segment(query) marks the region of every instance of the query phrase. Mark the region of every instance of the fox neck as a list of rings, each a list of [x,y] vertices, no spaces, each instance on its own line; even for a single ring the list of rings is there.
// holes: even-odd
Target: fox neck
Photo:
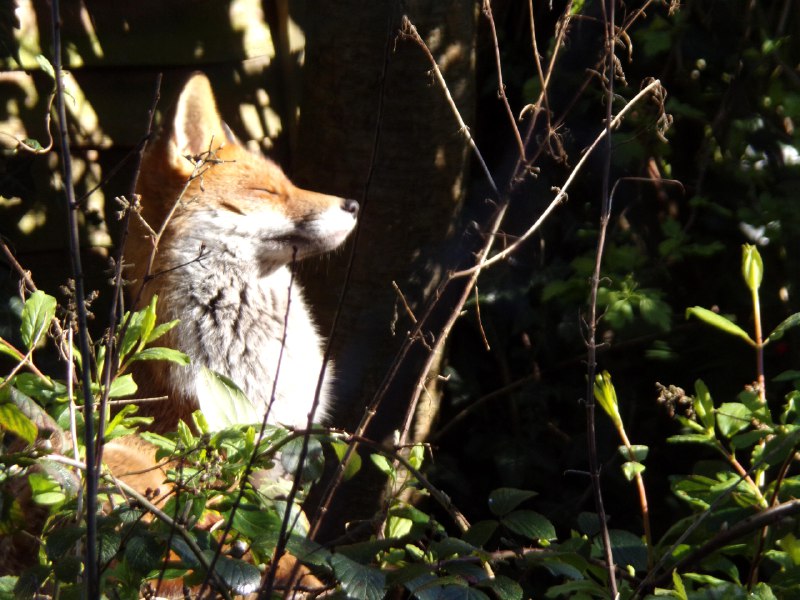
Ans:
[[[176,392],[195,389],[202,384],[199,369],[204,367],[223,374],[239,385],[256,408],[262,413],[269,404],[279,362],[280,366],[275,400],[270,411],[270,422],[299,426],[305,426],[316,388],[316,377],[309,377],[310,373],[318,373],[322,363],[320,339],[304,301],[300,287],[294,284],[291,272],[286,265],[266,265],[245,260],[236,244],[226,247],[217,241],[211,242],[199,257],[197,246],[165,248],[164,258],[172,265],[159,286],[167,319],[180,319],[180,324],[172,331],[171,344],[187,353],[192,358],[192,366],[184,369],[175,366],[171,380]],[[323,387],[317,421],[325,417],[326,391]]]

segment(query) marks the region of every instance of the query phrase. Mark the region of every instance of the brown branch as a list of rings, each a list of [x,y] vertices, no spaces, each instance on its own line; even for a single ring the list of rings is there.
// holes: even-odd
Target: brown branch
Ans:
[[[491,0],[483,0],[482,11],[488,21],[493,43],[498,81],[498,86],[497,93],[503,104],[510,122],[518,148],[519,154],[519,158],[522,162],[526,162],[526,156],[525,145],[522,140],[518,125],[505,92],[505,85],[503,81],[501,59],[498,38],[491,5]]]

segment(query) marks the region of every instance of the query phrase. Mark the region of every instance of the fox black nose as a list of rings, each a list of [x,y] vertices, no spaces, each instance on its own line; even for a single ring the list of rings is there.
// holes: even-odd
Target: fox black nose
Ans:
[[[344,199],[342,205],[343,210],[352,214],[355,216],[358,214],[359,208],[359,204],[356,200],[352,199]]]

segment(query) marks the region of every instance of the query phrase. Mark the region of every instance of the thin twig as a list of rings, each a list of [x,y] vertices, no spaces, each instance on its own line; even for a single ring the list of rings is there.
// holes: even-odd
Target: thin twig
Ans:
[[[460,277],[469,275],[475,270],[487,268],[503,260],[518,249],[520,245],[533,235],[557,206],[561,202],[567,198],[567,192],[591,154],[610,132],[618,127],[627,113],[648,94],[657,90],[662,93],[660,80],[654,79],[630,100],[610,122],[610,126],[605,127],[598,135],[573,168],[563,185],[559,189],[555,197],[532,226],[507,247],[479,265],[454,273],[453,277]]]
[[[522,140],[517,122],[514,115],[505,92],[505,86],[502,75],[502,66],[498,38],[491,5],[491,0],[483,0],[482,11],[488,21],[494,47],[498,85],[497,93],[504,106],[511,125],[518,148],[520,161],[526,162],[526,157],[525,146]]]
[[[102,462],[103,448],[105,441],[105,424],[111,384],[112,374],[116,373],[120,358],[117,353],[115,336],[119,317],[119,310],[122,304],[122,290],[125,243],[129,232],[131,213],[130,208],[124,214],[115,262],[114,285],[108,319],[105,358],[103,369],[100,379],[102,392],[99,409],[99,419],[95,465],[99,469]],[[128,198],[132,198],[135,193],[140,172],[142,160],[147,144],[154,131],[154,118],[157,105],[159,101],[162,75],[158,74],[156,81],[152,105],[148,112],[147,132],[144,138],[144,142],[139,145],[136,160],[133,179],[130,186]]]
[[[606,237],[612,207],[613,193],[610,189],[610,176],[612,149],[611,130],[613,125],[612,116],[614,93],[615,43],[614,30],[615,0],[610,0],[608,9],[604,0],[602,6],[605,29],[605,56],[607,82],[606,99],[606,123],[604,134],[606,149],[603,172],[602,191],[602,202],[600,216],[600,227],[597,244],[595,266],[591,281],[586,341],[587,351],[587,388],[585,402],[587,434],[587,449],[590,475],[594,500],[600,526],[600,533],[608,577],[609,592],[612,598],[616,598],[618,594],[613,554],[601,487],[599,462],[596,439],[595,401],[593,389],[597,364],[597,350],[596,335],[598,319],[597,310],[597,298]]]
[[[183,526],[154,504],[145,496],[123,481],[109,474],[105,475],[114,485],[133,498],[143,507],[157,518],[163,521],[177,532],[186,543],[203,568],[214,577],[217,584],[217,590],[225,599],[232,600],[224,583],[216,572],[211,572],[211,565],[194,538]],[[85,472],[89,470],[86,463],[59,454],[49,454],[46,458],[51,461],[67,465]]]

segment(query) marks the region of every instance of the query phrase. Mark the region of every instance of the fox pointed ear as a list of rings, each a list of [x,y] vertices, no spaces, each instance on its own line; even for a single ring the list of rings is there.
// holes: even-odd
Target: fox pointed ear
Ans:
[[[225,127],[219,115],[210,82],[204,74],[196,73],[186,83],[180,95],[175,112],[171,138],[177,158],[189,155],[197,155],[210,150],[215,150],[225,143],[228,138]]]

